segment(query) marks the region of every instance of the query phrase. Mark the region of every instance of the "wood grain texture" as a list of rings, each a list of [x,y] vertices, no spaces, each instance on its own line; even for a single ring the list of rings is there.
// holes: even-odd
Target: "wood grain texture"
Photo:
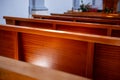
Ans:
[[[9,41],[13,46],[14,41],[13,36],[17,36],[15,35],[17,34],[13,35],[15,31],[15,33],[19,33],[18,35],[18,39],[14,39],[17,40],[18,40],[19,45],[18,50],[20,51],[18,56],[20,60],[28,62],[34,64],[42,66],[49,68],[55,69],[67,72],[74,74],[91,78],[93,77],[93,79],[98,80],[114,80],[119,79],[119,71],[118,69],[120,65],[119,62],[120,58],[119,60],[120,54],[119,56],[120,50],[120,38],[115,37],[111,37],[96,35],[79,33],[63,31],[59,31],[46,29],[35,28],[33,27],[29,27],[10,25],[0,25],[0,30],[4,32],[6,35],[8,32],[10,33],[14,32],[13,33],[12,35],[9,35],[11,37],[12,36],[12,38],[13,39],[9,39]],[[5,48],[7,51],[12,50],[14,54],[14,47],[11,48]],[[4,45],[8,45],[7,44],[8,39],[5,43],[4,41]],[[5,38],[1,38],[2,42],[4,39]],[[93,61],[93,56],[94,58],[94,64]]]
[[[118,47],[119,46],[104,45],[100,44],[96,44],[95,47],[94,63],[94,80],[119,80],[120,78],[120,68],[119,70],[120,66],[120,46]]]
[[[96,43],[107,44],[111,45],[120,46],[120,38],[115,37],[111,37],[96,35],[82,33],[78,33],[65,31],[52,30],[46,29],[34,28],[30,27],[26,27],[22,26],[21,28],[21,26],[9,25],[0,25],[0,29],[2,30],[13,31],[17,32],[26,33],[32,34],[39,35],[47,36],[60,38],[69,39],[83,41]]]
[[[0,55],[3,56],[4,56],[17,59],[17,55],[16,57],[17,51],[17,47],[16,36],[16,32],[9,31],[1,30],[0,31]],[[16,54],[15,55],[15,53],[16,53]]]
[[[29,62],[34,64],[46,67],[55,69],[63,71],[74,74],[78,75],[85,76],[85,64],[87,51],[86,51],[88,44],[85,42],[76,41],[67,39],[58,38],[42,36],[26,34],[21,34],[21,43],[23,44],[22,49],[23,47],[23,53],[25,54],[21,55],[23,57],[24,55],[24,59],[23,61]]]

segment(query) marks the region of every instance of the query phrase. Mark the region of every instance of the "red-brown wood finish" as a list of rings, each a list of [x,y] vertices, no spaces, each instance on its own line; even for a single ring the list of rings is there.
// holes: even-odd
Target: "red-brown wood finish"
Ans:
[[[119,64],[120,60],[120,46],[102,45],[104,44],[96,44],[95,46],[94,65],[93,69],[94,71],[94,80],[119,80],[120,78],[120,71],[119,66],[120,68],[120,62]]]
[[[52,69],[50,69],[34,65],[27,62],[24,62],[15,60],[5,57],[0,56],[0,80],[93,80],[91,79],[90,79],[83,77],[75,75],[74,75],[60,71]]]
[[[95,23],[106,24],[111,24],[116,25],[120,25],[120,20],[110,19],[94,18],[90,17],[79,17],[65,16],[61,16],[57,15],[59,16],[55,15],[41,15],[33,14],[33,16],[32,14],[33,18],[42,19],[46,19],[59,20],[68,21],[81,22]]]
[[[63,14],[55,13],[51,13],[51,15],[55,16],[53,15],[58,16],[66,16],[79,17],[83,17],[92,18],[105,19],[109,19],[114,20],[112,19],[116,20],[120,20],[120,14],[119,13],[117,14],[110,14],[112,13],[108,14],[105,13],[101,12],[103,13],[99,12],[67,12]]]
[[[120,30],[120,25],[112,25],[102,24],[86,23],[78,22],[80,23],[76,22],[64,21],[54,20],[38,19],[23,18],[15,17],[10,17],[4,16],[5,20],[6,18],[6,23],[9,24],[19,25],[24,26],[37,27],[41,28],[54,29],[66,31],[76,32],[80,32],[94,34],[104,35],[111,36],[111,35],[117,37],[120,37],[115,35],[117,34],[113,34],[116,33],[118,33],[118,36],[119,34],[120,36],[119,32]],[[11,19],[11,22],[15,22],[14,23],[10,23],[10,21]],[[113,33],[111,32],[115,32]]]
[[[98,28],[86,27],[79,26],[75,27],[76,26],[63,25],[57,25],[57,30],[68,31],[74,32],[73,31],[75,32],[79,32],[92,34],[103,35],[107,35],[107,29],[102,28]]]
[[[117,13],[118,3],[119,0],[103,0],[103,10],[105,10],[105,8],[112,9],[113,9],[113,13]]]
[[[0,30],[0,55],[5,56],[12,58],[18,59],[17,58],[17,53],[18,54],[17,51],[18,50],[17,47],[18,46],[17,43],[17,38],[16,34],[18,34],[16,32],[8,31]],[[14,54],[12,53],[16,53],[16,54]]]
[[[120,34],[119,36],[120,32],[119,30],[112,30],[112,32],[111,36],[118,37],[120,37]]]
[[[85,73],[86,60],[88,44],[87,42],[84,42],[72,40],[59,38],[50,37],[35,35],[25,34],[21,34],[21,41],[23,45],[22,44],[23,52],[24,54],[20,56],[24,57],[23,61],[29,62],[34,64],[49,68],[52,68],[63,71],[78,75],[85,76],[86,76]]]
[[[49,68],[55,69],[63,71],[82,76],[95,79],[96,80],[101,80],[99,79],[106,80],[119,80],[119,74],[120,72],[118,68],[120,67],[120,61],[119,57],[120,49],[120,38],[113,37],[109,37],[97,35],[85,34],[81,33],[77,33],[62,31],[58,31],[54,30],[44,29],[29,27],[10,25],[0,25],[0,30],[3,31],[5,36],[7,36],[8,34],[6,33],[11,32],[14,34],[14,33],[18,33],[17,37],[14,36],[16,36],[17,35],[8,35],[13,38],[13,37],[17,38],[15,39],[5,39],[4,41],[4,45],[5,45],[9,44],[6,42],[8,42],[12,45],[16,45],[12,47],[13,51],[8,53],[5,55],[3,56],[8,56],[9,54],[14,55],[18,55],[19,58],[17,59],[24,61],[34,64],[42,66]],[[16,44],[18,41],[18,47],[19,55],[14,50],[15,49],[17,45]],[[10,48],[2,47],[5,49],[8,51],[12,49]],[[13,40],[19,40],[17,41],[13,42],[15,41]],[[0,48],[0,52],[1,50],[3,48]],[[0,37],[2,36],[4,35],[0,35]],[[1,40],[3,40],[3,38],[0,39]]]

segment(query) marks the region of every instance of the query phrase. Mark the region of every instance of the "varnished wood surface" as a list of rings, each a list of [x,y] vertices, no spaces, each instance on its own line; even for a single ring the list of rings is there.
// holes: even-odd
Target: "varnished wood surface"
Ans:
[[[117,20],[113,19],[115,20],[109,19],[96,18],[92,18],[88,17],[89,18],[85,17],[76,17],[68,16],[64,16],[50,15],[41,15],[33,14],[33,16],[32,14],[33,18],[44,19],[49,19],[58,20],[69,21],[82,22],[88,22],[95,23],[108,24],[120,25],[120,20]]]
[[[94,70],[94,80],[119,80],[120,78],[120,68],[119,70],[120,66],[120,62],[119,64],[120,60],[120,45],[119,47],[117,46],[113,46],[100,44],[96,44],[95,46],[96,50],[95,48],[94,63],[94,68],[93,66]]]
[[[12,54],[16,52],[16,48],[18,47],[15,47],[16,43],[15,45],[16,39],[16,35],[15,37],[16,33],[11,31],[0,30],[0,47],[1,45],[0,50],[0,55],[6,56],[12,58],[16,58],[15,54]]]
[[[86,42],[72,40],[59,38],[50,37],[34,35],[26,34],[21,34],[21,43],[24,42],[24,44],[22,46],[23,50],[22,50],[24,54],[20,56],[22,56],[26,55],[25,56],[24,58],[22,57],[24,59],[22,60],[28,62],[45,67],[52,68],[63,71],[74,74],[84,76],[86,76],[86,71],[85,73],[86,67],[86,58],[87,50],[86,50],[88,47],[88,43]]]
[[[45,68],[38,66],[33,65],[28,63],[23,62],[14,60],[9,58],[3,57],[0,56],[0,80],[91,80],[83,77],[82,77],[74,75],[73,75],[66,73],[50,69]]]
[[[0,29],[2,30],[13,31],[25,33],[35,34],[40,35],[48,36],[62,38],[68,39],[79,40],[83,41],[92,42],[106,44],[116,45],[117,46],[118,45],[119,47],[120,43],[120,38],[114,37],[111,38],[111,37],[96,35],[82,33],[78,33],[65,31],[53,30],[46,29],[36,28],[22,26],[21,28],[21,26],[9,25],[0,25]]]
[[[4,16],[5,20],[6,18],[6,23],[8,24],[19,25],[23,26],[36,27],[42,28],[53,29],[61,30],[66,31],[77,32],[88,33],[93,34],[104,35],[111,36],[111,35],[116,37],[117,36],[113,34],[112,31],[115,30],[114,32],[119,35],[120,27],[119,25],[114,25],[100,24],[86,23],[78,22],[80,23],[76,22],[64,21],[54,20],[38,19],[23,18],[17,17],[12,17]],[[119,37],[118,35],[117,37]]]
[[[26,76],[22,74],[17,73],[13,71],[1,68],[0,69],[0,80],[37,80],[31,77],[27,76]]]
[[[113,13],[117,13],[118,8],[118,4],[119,0],[103,0],[103,10],[105,10],[105,8],[111,9],[112,8],[113,9]]]
[[[36,28],[20,26],[10,25],[0,25],[0,30],[6,31],[6,33],[10,31],[19,33],[18,35],[18,39],[14,39],[16,40],[20,40],[18,42],[18,50],[19,52],[18,59],[24,61],[37,65],[42,66],[49,68],[60,70],[66,72],[67,72],[81,76],[87,77],[92,79],[92,78],[96,80],[101,80],[99,79],[106,80],[114,79],[118,80],[120,71],[119,71],[118,67],[120,67],[119,53],[120,49],[120,38],[95,35],[79,33],[70,32],[64,31],[60,31],[45,29]],[[7,40],[5,41],[14,42],[11,40]],[[112,77],[108,77],[112,75],[114,76]],[[9,35],[7,34],[3,33],[5,34],[3,35]],[[11,54],[16,54],[15,52]],[[114,64],[112,66],[112,63],[116,63]],[[114,72],[110,74],[109,75],[110,72]],[[8,45],[6,44],[4,43],[4,45]],[[17,43],[13,43],[13,45],[15,44]],[[107,56],[105,55],[109,55],[109,57]],[[7,48],[8,50],[10,49],[8,48]],[[13,36],[15,35],[10,35]]]
[[[109,14],[96,12],[71,12],[69,13],[68,11],[67,13],[61,14],[55,13],[51,13],[51,15],[63,16],[67,16],[78,17],[87,17],[90,18],[88,17],[92,18],[96,18],[109,19],[113,19],[120,20],[120,14]]]

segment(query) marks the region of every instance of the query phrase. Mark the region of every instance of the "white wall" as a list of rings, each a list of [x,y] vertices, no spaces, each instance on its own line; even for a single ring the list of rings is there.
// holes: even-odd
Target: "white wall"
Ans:
[[[95,5],[98,9],[102,10],[103,8],[103,0],[97,0],[95,1]]]
[[[120,0],[119,0],[118,7],[117,11],[120,13]]]
[[[102,9],[103,4],[102,6],[103,2],[103,0],[95,0],[95,5],[92,6],[95,7],[99,9]],[[91,6],[92,4],[92,0],[83,0],[83,3],[86,4],[90,3]]]
[[[92,4],[92,0],[83,0],[84,5],[85,4],[89,4],[88,3]],[[80,0],[80,4],[81,4],[81,0]]]
[[[15,16],[24,17],[28,17],[28,12],[29,8],[28,10],[29,2],[29,0],[1,0],[0,3],[0,23],[5,23],[4,19],[3,21],[3,16]]]
[[[48,12],[51,13],[62,13],[72,9],[73,2],[72,4],[73,1],[71,0],[45,0],[45,5],[48,9]]]
[[[67,11],[72,9],[73,5],[73,0],[45,0],[45,5],[48,9],[49,13],[63,13]],[[90,4],[92,4],[92,0],[83,0],[83,3],[86,4],[90,2]]]

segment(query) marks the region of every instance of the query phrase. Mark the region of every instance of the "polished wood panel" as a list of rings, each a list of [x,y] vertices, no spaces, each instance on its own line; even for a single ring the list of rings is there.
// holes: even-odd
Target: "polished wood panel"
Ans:
[[[18,55],[17,57],[18,52],[17,54],[17,49],[18,44],[17,46],[17,42],[16,38],[17,40],[16,32],[8,31],[0,30],[0,47],[1,45],[0,50],[0,55],[8,57],[17,59]],[[15,52],[16,54],[14,54]]]
[[[26,34],[21,34],[21,41],[24,43],[22,47],[23,47],[23,52],[24,54],[20,56],[24,56],[24,60],[23,61],[29,62],[34,64],[50,68],[52,68],[60,70],[74,74],[78,75],[85,76],[85,65],[87,50],[86,51],[88,44],[89,43],[72,40],[59,38],[58,38],[42,36]]]
[[[120,25],[120,20],[117,20],[113,19],[115,20],[111,19],[107,19],[97,18],[83,17],[76,17],[68,16],[64,16],[50,15],[41,15],[33,14],[32,16],[33,18],[42,19],[47,19],[58,20],[69,21],[82,22],[89,22],[94,23],[107,24]]]
[[[18,34],[18,39],[14,39],[18,41],[19,60],[25,61],[30,63],[46,67],[72,73],[73,74],[78,74],[76,75],[87,77],[92,79],[92,78],[97,80],[99,77],[97,79],[97,76],[103,76],[99,79],[103,78],[101,79],[103,80],[107,78],[108,80],[113,79],[118,79],[119,71],[120,70],[117,71],[118,68],[120,64],[119,62],[120,44],[120,38],[115,37],[111,37],[96,35],[82,33],[78,33],[65,31],[61,31],[45,29],[36,28],[32,27],[28,27],[11,25],[0,25],[0,30],[16,32],[20,34]],[[108,66],[112,64],[112,62],[116,63],[112,66]],[[13,40],[6,40],[8,41],[13,43]],[[109,57],[105,57],[104,54],[106,55],[110,55]],[[114,73],[111,73],[111,75],[109,74],[112,70]],[[15,55],[16,54],[16,50],[13,54]],[[105,64],[104,61],[100,61],[103,59],[105,60]],[[113,77],[109,77],[107,76],[111,76],[113,74]],[[104,73],[102,73],[98,72],[100,71]],[[11,35],[12,37],[15,35]],[[4,43],[4,45],[8,45],[6,44]],[[105,72],[102,70],[106,70]],[[8,48],[7,48],[8,50],[10,49]],[[108,68],[108,69],[105,68],[109,67]],[[103,56],[98,56],[101,55]],[[106,64],[108,65],[103,65]],[[106,76],[105,78],[104,75]],[[110,60],[111,58],[111,62]]]
[[[53,37],[63,38],[67,39],[78,40],[82,41],[91,42],[105,44],[113,45],[120,46],[120,38],[115,37],[111,37],[96,35],[82,33],[78,33],[65,31],[54,30],[44,29],[38,28],[28,27],[22,26],[8,25],[0,25],[0,29],[3,30],[11,31],[23,33],[28,33],[38,35],[48,36]]]
[[[107,35],[107,29],[101,28],[102,29],[98,28],[84,27],[80,26],[74,27],[76,26],[63,25],[57,25],[57,30],[68,31],[74,32],[72,31],[77,32],[79,32],[92,34],[103,35]]]
[[[66,16],[79,17],[86,17],[90,18],[88,17],[92,18],[96,18],[109,19],[120,20],[120,14],[110,14],[112,13],[109,14],[97,12],[69,12],[71,13],[68,12],[63,14],[55,13],[51,13],[51,15],[62,16]]]
[[[14,60],[9,58],[3,57],[0,56],[0,80],[55,80],[53,79],[58,80],[92,80],[90,79],[89,79],[82,77],[74,75],[73,75],[66,73],[58,71],[51,69],[44,68],[39,66],[37,66],[23,62]]]
[[[94,59],[95,57],[94,62],[94,80],[119,80],[120,78],[120,69],[119,71],[120,65],[120,46],[102,45],[104,44],[96,44],[95,47],[95,52]]]
[[[11,20],[11,23],[13,20],[15,26],[16,25],[20,25],[35,27],[44,28],[61,30],[74,32],[78,32],[81,33],[79,32],[94,34],[104,35],[111,36],[113,30],[115,30],[115,32],[118,31],[120,31],[120,25],[112,25],[102,24],[88,23],[78,22],[80,23],[76,22],[64,21],[54,20],[38,19],[25,18],[15,17],[11,17],[5,16],[3,17],[7,20],[5,21],[10,20]],[[120,35],[119,32],[118,35]]]
[[[36,27],[49,29],[53,28],[53,25],[50,23],[45,23],[39,22],[35,22],[23,21],[15,21],[15,25],[23,26]]]

